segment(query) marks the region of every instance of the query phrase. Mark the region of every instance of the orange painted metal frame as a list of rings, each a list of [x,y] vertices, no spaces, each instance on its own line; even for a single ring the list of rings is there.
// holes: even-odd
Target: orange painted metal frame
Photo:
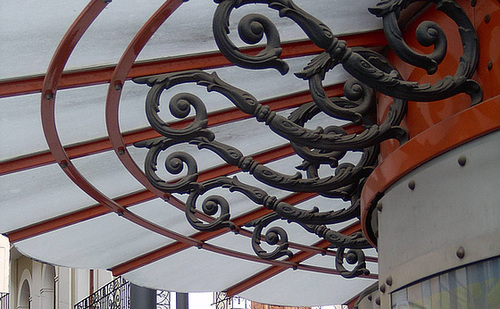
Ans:
[[[211,52],[209,53],[195,54],[169,58],[135,62],[126,78],[128,79],[144,76],[196,69],[210,69],[233,65],[219,52]],[[64,89],[109,83],[116,66],[112,65],[64,72],[61,77],[58,87],[58,89]],[[0,98],[41,92],[44,76],[31,76],[4,80],[0,80]],[[349,46],[357,46],[374,47],[388,45],[382,30],[375,31],[353,35],[340,36],[339,39],[346,41]],[[301,41],[290,42],[282,44],[282,58],[290,58],[317,54],[322,50],[308,40],[299,40]],[[252,54],[259,50],[259,47],[242,49],[243,51]]]
[[[54,157],[47,151],[31,155],[0,162],[0,176],[53,163],[55,163]],[[113,149],[108,137],[96,140],[80,143],[70,146],[66,146],[65,149],[70,159],[79,158]],[[295,107],[312,100],[309,91],[304,91],[285,96],[262,101],[261,104],[269,106],[273,112]],[[215,112],[208,114],[208,127],[215,126],[252,117],[235,108],[231,108],[224,110]],[[127,146],[137,142],[159,137],[161,136],[151,128],[145,128],[121,134]],[[339,84],[326,87],[325,90],[328,96],[339,96],[343,95],[343,84]],[[182,120],[168,124],[173,128],[183,128],[190,120]],[[353,133],[358,132],[362,129],[352,126],[346,126],[345,128],[348,133]]]
[[[60,164],[63,170],[75,184],[100,203],[124,218],[141,226],[152,231],[175,240],[187,243],[193,246],[203,246],[203,244],[197,240],[166,229],[132,213],[100,192],[95,188],[82,176],[71,162],[60,141],[57,132],[55,122],[55,97],[58,82],[62,73],[63,68],[77,42],[91,23],[104,8],[101,1],[95,0],[88,5],[69,29],[55,53],[46,75],[42,91],[42,106],[41,110],[42,118],[42,124],[50,150],[58,163]],[[146,24],[143,29],[150,23],[155,24],[158,19],[164,19],[170,15],[182,2],[173,0],[165,2],[150,20]],[[260,261],[256,257],[215,246],[205,246],[207,250],[239,258]],[[261,261],[259,262],[265,263],[268,261]]]
[[[65,65],[74,48],[86,30],[99,14],[105,7],[107,3],[97,0],[90,2],[88,5],[75,21],[64,36],[53,57],[50,64],[45,77],[42,90],[41,107],[42,125],[49,148],[52,154],[63,170],[74,183],[90,196],[102,205],[121,216],[141,226],[159,234],[179,241],[183,241],[195,245],[200,245],[196,240],[164,228],[133,214],[117,203],[103,194],[89,183],[79,172],[69,158],[62,145],[57,132],[55,120],[55,96],[58,89],[58,84],[62,74]],[[166,9],[168,14],[182,3],[174,1],[167,1],[159,10]]]
[[[86,30],[108,3],[98,0],[92,0],[69,29],[55,53],[43,82],[41,104],[42,125],[49,148],[55,160],[75,184],[96,200],[99,204],[96,208],[84,210],[80,215],[72,214],[57,222],[53,222],[44,226],[40,225],[32,231],[43,232],[85,220],[84,216],[93,217],[102,213],[112,211],[126,219],[159,234],[175,240],[183,246],[194,246],[213,252],[242,259],[273,265],[283,270],[289,268],[306,270],[316,272],[338,274],[338,271],[332,269],[299,264],[303,260],[315,254],[322,252],[323,247],[330,244],[324,241],[320,248],[301,246],[305,251],[298,254],[289,261],[267,261],[254,256],[205,243],[201,240],[194,237],[185,236],[167,229],[130,212],[120,203],[136,203],[149,198],[148,192],[142,192],[117,200],[110,199],[89,183],[72,163],[58,136],[55,119],[55,100],[65,65],[74,48]],[[167,0],[142,28],[127,49],[114,71],[110,84],[106,108],[106,118],[111,144],[126,168],[153,194],[168,200],[169,196],[151,186],[135,163],[126,151],[126,143],[119,129],[118,118],[118,109],[121,86],[125,80],[129,77],[129,73],[138,54],[154,32],[173,11],[182,4],[183,0]],[[172,205],[181,209],[185,206],[177,200],[171,200]],[[30,233],[17,234],[18,240],[30,237]],[[303,198],[309,198],[314,194],[303,194]],[[211,233],[201,233],[206,237]],[[268,278],[274,276],[270,271]],[[370,278],[376,278],[376,275],[371,275]],[[360,230],[358,225],[355,230]]]
[[[373,234],[369,229],[367,219],[368,213],[374,210],[373,202],[377,195],[383,194],[391,185],[404,176],[421,165],[446,152],[479,137],[500,129],[500,96],[495,97],[463,111],[433,126],[415,137],[392,153],[375,169],[366,182],[361,197],[362,213],[361,220],[363,231],[371,243],[376,247],[376,239],[368,237]]]
[[[368,232],[366,219],[368,211],[372,211],[372,203],[376,194],[382,194],[393,183],[415,168],[437,156],[472,139],[496,130],[491,115],[498,115],[500,104],[494,102],[499,100],[500,72],[498,65],[500,54],[495,38],[500,36],[500,3],[495,0],[478,1],[475,6],[471,6],[470,1],[457,0],[466,12],[475,26],[480,47],[480,53],[477,71],[474,77],[482,87],[484,102],[481,107],[476,106],[470,109],[470,100],[467,95],[461,94],[447,99],[434,102],[409,102],[407,116],[403,124],[408,128],[411,140],[399,149],[394,141],[384,141],[381,146],[381,153],[382,163],[369,178],[365,186],[362,197],[363,207],[362,219],[364,232]],[[459,62],[463,49],[459,40],[449,40],[447,53],[436,74],[430,76],[423,70],[409,65],[390,52],[388,58],[396,67],[406,79],[423,83],[427,82],[433,83],[454,72]],[[409,46],[423,53],[429,53],[433,48],[419,45],[414,34],[417,26],[425,20],[431,20],[437,22],[444,30],[448,37],[459,37],[459,31],[454,23],[442,12],[432,9],[422,14],[409,25],[403,35]],[[378,113],[379,122],[384,118],[392,99],[383,96],[379,97]],[[486,114],[482,120],[479,115],[483,109],[490,109],[493,114]],[[377,243],[373,235],[366,233],[373,245]],[[428,144],[418,146],[423,139],[427,139]],[[460,119],[465,124],[455,123],[456,119]],[[466,119],[468,115],[473,115],[471,119]],[[437,134],[433,138],[430,134]],[[455,130],[449,132],[442,130]],[[406,150],[411,148],[412,152]],[[489,13],[490,17],[486,18]]]
[[[189,248],[191,246],[178,242],[158,249],[152,252],[143,255],[137,258],[118,265],[111,269],[114,276],[118,276],[136,269],[173,254]],[[241,227],[251,221],[271,213],[273,211],[263,208],[259,208],[233,219],[232,222],[238,227],[236,231],[242,235],[242,231]],[[218,236],[228,233],[230,229],[221,229],[216,231],[204,232],[200,232],[193,236],[192,237],[204,242]],[[283,200],[294,205],[316,196],[316,194],[306,193],[300,193],[298,194],[294,194]]]
[[[286,270],[287,269],[279,266],[273,266],[249,278],[247,278],[234,285],[226,290],[228,297],[232,297],[260,283],[273,277]],[[302,266],[300,263],[312,257],[316,253],[302,251],[296,254],[292,257],[286,260],[296,265],[292,269],[298,269]],[[350,235],[355,232],[360,230],[360,222],[352,225],[341,231],[345,235]],[[325,249],[331,246],[331,243],[325,240],[322,240],[313,245],[313,246]],[[359,276],[365,278],[378,279],[378,275],[371,274],[366,276],[365,275]]]
[[[16,242],[58,229],[67,226],[88,220],[110,212],[109,208],[102,205],[98,204],[70,214],[53,219],[18,230],[7,233],[8,237],[11,242]],[[138,192],[134,193],[115,199],[116,203],[126,208],[141,203],[157,198],[155,194],[148,190],[143,190]],[[286,157],[295,153],[290,145],[277,148],[262,154],[253,157],[257,162],[266,163]],[[225,175],[229,175],[238,172],[239,168],[229,165],[222,165],[200,173],[199,178],[202,181]],[[176,203],[175,208],[184,209],[184,204],[170,195],[169,203]]]

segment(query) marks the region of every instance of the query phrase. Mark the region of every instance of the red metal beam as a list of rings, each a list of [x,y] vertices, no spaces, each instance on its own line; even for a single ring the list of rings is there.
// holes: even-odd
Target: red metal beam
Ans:
[[[358,295],[354,297],[344,304],[349,308],[347,309],[353,309],[357,302],[359,298],[359,295]]]
[[[144,61],[140,61],[134,64],[127,77],[129,79],[137,77],[157,74],[195,69],[210,69],[232,65],[218,52],[208,52],[210,53],[195,54],[177,57],[173,57]],[[115,69],[115,65],[110,65],[70,71],[64,72],[59,83],[58,89],[64,89],[108,83]],[[44,75],[38,75],[4,80],[0,81],[0,97],[6,97],[41,92]],[[382,30],[377,30],[371,32],[342,36],[338,38],[346,41],[349,46],[357,46],[374,47],[388,45]],[[303,40],[294,42],[284,43],[283,46],[282,58],[286,58],[317,54],[322,51],[310,41]],[[259,47],[244,49],[249,53],[255,53]]]
[[[50,151],[46,151],[9,160],[0,163],[0,176],[11,173],[55,163],[55,160]],[[70,159],[79,158],[93,154],[111,150],[112,146],[108,138],[102,138],[96,140],[80,143],[70,146],[64,148]],[[261,104],[269,106],[273,112],[295,107],[312,100],[309,91],[303,91],[297,93],[262,101]],[[235,107],[212,113],[208,115],[208,127],[224,124],[251,117]],[[126,145],[132,145],[133,143],[161,136],[151,128],[145,128],[139,130],[123,133],[123,138]],[[343,84],[339,84],[326,87],[325,90],[330,97],[343,95]],[[181,128],[191,121],[188,119],[169,124],[173,128]],[[355,132],[359,132],[359,127]]]
[[[81,222],[109,213],[111,211],[103,205],[98,204],[76,212],[52,219],[18,230],[6,233],[12,243],[36,236],[45,233],[67,226]],[[145,190],[127,195],[114,200],[118,204],[125,208],[157,198],[155,194],[148,190]],[[283,146],[258,155],[253,156],[256,161],[264,164],[294,154],[294,152],[291,146]],[[223,165],[211,169],[204,172],[200,173],[198,180],[203,181],[217,177],[232,174],[238,172],[239,168],[229,165]],[[168,199],[170,204],[174,204],[178,208],[184,209],[184,204],[172,196]]]
[[[41,105],[42,124],[50,151],[63,170],[74,183],[102,205],[126,219],[147,229],[164,236],[178,241],[190,246],[197,246],[206,250],[234,257],[273,265],[285,268],[302,266],[288,261],[264,261],[257,257],[207,244],[193,238],[176,233],[134,214],[121,205],[107,197],[91,185],[72,163],[60,141],[55,122],[55,97],[64,67],[73,49],[86,30],[104,8],[105,4],[99,0],[93,0],[84,10],[66,33],[55,53],[43,82]],[[167,0],[152,17],[145,24],[137,37],[140,42],[136,43],[143,46],[150,37],[140,36],[148,30],[154,32],[171,13],[182,4],[182,0]],[[315,267],[309,270],[329,273],[335,272],[330,269]],[[121,134],[118,130],[117,135],[121,139]],[[162,196],[161,191],[155,195]],[[117,66],[115,73],[120,71]],[[119,127],[111,126],[113,130]]]
[[[243,280],[229,288],[226,291],[228,297],[232,297],[241,293],[246,290],[271,278],[288,269],[287,267],[275,266],[271,267]],[[298,269],[301,265],[299,264],[318,253],[310,252],[305,252],[303,251],[296,254],[290,258],[285,261],[295,264]],[[345,235],[349,235],[353,233],[361,230],[361,226],[359,222],[352,225],[341,231]],[[321,240],[312,246],[325,249],[331,246],[331,243],[325,240]],[[362,277],[371,278],[375,279],[377,277],[373,275],[369,275],[367,276],[360,276]]]
[[[69,178],[80,188],[91,197],[99,203],[112,211],[137,224],[152,231],[173,239],[195,245],[199,245],[195,240],[164,228],[148,221],[135,215],[102,193],[89,182],[87,180],[72,163],[60,141],[56,127],[55,114],[55,98],[59,83],[64,67],[77,43],[91,24],[105,7],[106,3],[99,0],[92,0],[77,18],[67,31],[56,50],[49,65],[42,87],[41,105],[42,127],[50,150],[55,159]],[[178,6],[182,4],[182,0],[167,0],[146,24],[157,19],[166,19]]]
[[[137,258],[121,264],[111,269],[114,276],[118,276],[156,261],[189,248],[187,245],[177,242],[141,256]],[[259,218],[272,212],[272,211],[265,208],[259,208],[231,220],[236,226],[240,227],[251,221]],[[190,237],[192,237],[203,242],[224,234],[228,233],[230,229],[220,229],[220,230],[208,232],[201,232]],[[285,202],[292,204],[297,204],[313,197],[317,195],[313,193],[298,193],[284,199]]]

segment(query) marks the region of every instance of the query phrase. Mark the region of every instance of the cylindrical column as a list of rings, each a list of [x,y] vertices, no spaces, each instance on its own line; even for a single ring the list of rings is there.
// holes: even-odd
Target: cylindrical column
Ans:
[[[176,293],[176,308],[179,309],[189,309],[188,293]]]
[[[156,309],[156,290],[151,289],[142,287],[132,284],[131,283],[130,290],[130,309]]]

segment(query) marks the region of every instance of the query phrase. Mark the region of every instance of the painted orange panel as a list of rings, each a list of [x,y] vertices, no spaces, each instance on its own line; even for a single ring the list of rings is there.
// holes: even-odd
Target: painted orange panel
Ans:
[[[432,102],[409,102],[407,116],[402,125],[409,130],[410,141],[401,147],[392,141],[384,142],[381,146],[381,164],[368,179],[362,193],[362,224],[365,234],[369,236],[366,220],[375,197],[386,190],[396,181],[415,168],[437,156],[454,148],[463,143],[500,128],[500,2],[496,0],[480,0],[472,7],[471,1],[457,0],[469,16],[476,28],[480,47],[478,67],[474,78],[483,88],[483,103],[470,107],[470,98],[464,93],[448,99]],[[415,30],[422,21],[429,20],[434,21],[440,25],[446,33],[448,41],[448,48],[446,56],[434,75],[428,75],[425,70],[411,66],[398,58],[392,51],[387,56],[400,72],[403,78],[421,83],[434,83],[447,75],[454,75],[463,51],[457,25],[450,19],[432,6],[410,23],[404,32],[405,41],[416,50],[424,54],[432,52],[432,48],[420,46],[416,39]],[[379,122],[384,118],[391,100],[385,96],[379,96],[378,113],[377,117]],[[371,239],[374,245],[377,239]]]
[[[408,173],[425,163],[442,154],[463,144],[492,132],[500,129],[500,95],[469,108],[433,126],[415,137],[389,155],[371,174],[366,182],[361,195],[361,204],[362,210],[361,219],[363,231],[371,243],[376,246],[376,239],[370,238],[371,232],[367,220],[369,212],[374,208],[373,202],[377,195],[386,191],[395,182]]]
[[[480,54],[479,63],[477,71],[477,80],[483,88],[484,95],[484,99],[488,99],[497,95],[500,93],[500,51],[499,47],[500,41],[500,2],[493,0],[478,1],[475,12],[476,30],[478,35],[480,47]]]
[[[491,98],[499,94],[500,84],[500,53],[497,42],[500,38],[500,3],[496,0],[478,0],[475,7],[471,7],[471,1],[458,1],[467,13],[475,25],[479,40],[480,47],[479,64],[475,78],[483,88],[484,100]],[[434,83],[448,75],[454,75],[463,51],[457,25],[442,12],[438,11],[432,6],[412,22],[404,32],[404,37],[409,46],[424,54],[432,52],[432,47],[424,47],[417,42],[415,34],[416,29],[421,22],[428,20],[434,21],[442,27],[448,37],[448,48],[446,56],[436,73],[432,75],[428,75],[425,70],[409,65],[398,58],[392,51],[388,53],[387,57],[396,67],[405,79],[422,83]],[[469,107],[471,99],[465,94],[461,94],[448,99],[432,102],[409,102],[405,125],[409,131],[410,139],[435,124]],[[380,97],[378,115],[379,121],[384,118],[389,102],[386,98]],[[396,147],[384,145],[382,152],[383,159]]]

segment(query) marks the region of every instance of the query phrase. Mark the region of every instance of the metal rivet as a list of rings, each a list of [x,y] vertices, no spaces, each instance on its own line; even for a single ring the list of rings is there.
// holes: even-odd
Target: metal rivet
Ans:
[[[380,305],[381,301],[380,303],[380,297],[377,297],[375,301],[376,304],[379,305]]]
[[[463,247],[459,247],[456,253],[457,257],[461,259],[464,258],[465,254],[465,249]]]
[[[393,282],[392,276],[390,276],[386,279],[386,283],[388,286],[392,286]]]
[[[489,23],[491,18],[490,14],[488,14],[484,17],[486,18],[484,19],[486,23]]]
[[[292,268],[293,270],[297,270],[298,269],[298,265],[293,265]]]
[[[125,154],[125,149],[123,147],[119,147],[118,150],[118,154],[121,155]]]
[[[367,299],[370,301],[372,301],[372,295],[368,295]]]
[[[327,254],[327,250],[325,249],[326,250],[322,250],[321,255],[324,256]]]
[[[198,249],[202,249],[203,247],[203,243],[199,243],[197,246]]]
[[[380,212],[382,212],[383,208],[383,204],[379,202],[377,205],[377,210]]]
[[[120,209],[120,210],[117,211],[117,215],[121,217],[124,215],[124,211]]]
[[[458,164],[461,166],[465,166],[466,162],[466,157],[464,156],[460,156],[458,159]]]
[[[123,86],[121,82],[120,81],[116,81],[114,85],[115,90],[121,90]]]
[[[386,288],[385,284],[382,284],[379,289],[381,289],[379,290],[383,293],[385,293],[386,289]]]
[[[415,181],[413,180],[411,180],[410,182],[409,180],[408,187],[410,190],[414,190],[416,185]]]
[[[64,161],[60,162],[60,167],[63,168],[67,168],[68,166],[68,162],[67,161]]]
[[[489,71],[492,69],[493,63],[491,60],[488,62],[488,66],[487,67]]]
[[[472,0],[471,2],[471,6],[474,7],[476,6],[477,2],[477,0]]]
[[[54,94],[50,91],[49,91],[45,93],[45,99],[48,100],[52,100],[54,96]]]

